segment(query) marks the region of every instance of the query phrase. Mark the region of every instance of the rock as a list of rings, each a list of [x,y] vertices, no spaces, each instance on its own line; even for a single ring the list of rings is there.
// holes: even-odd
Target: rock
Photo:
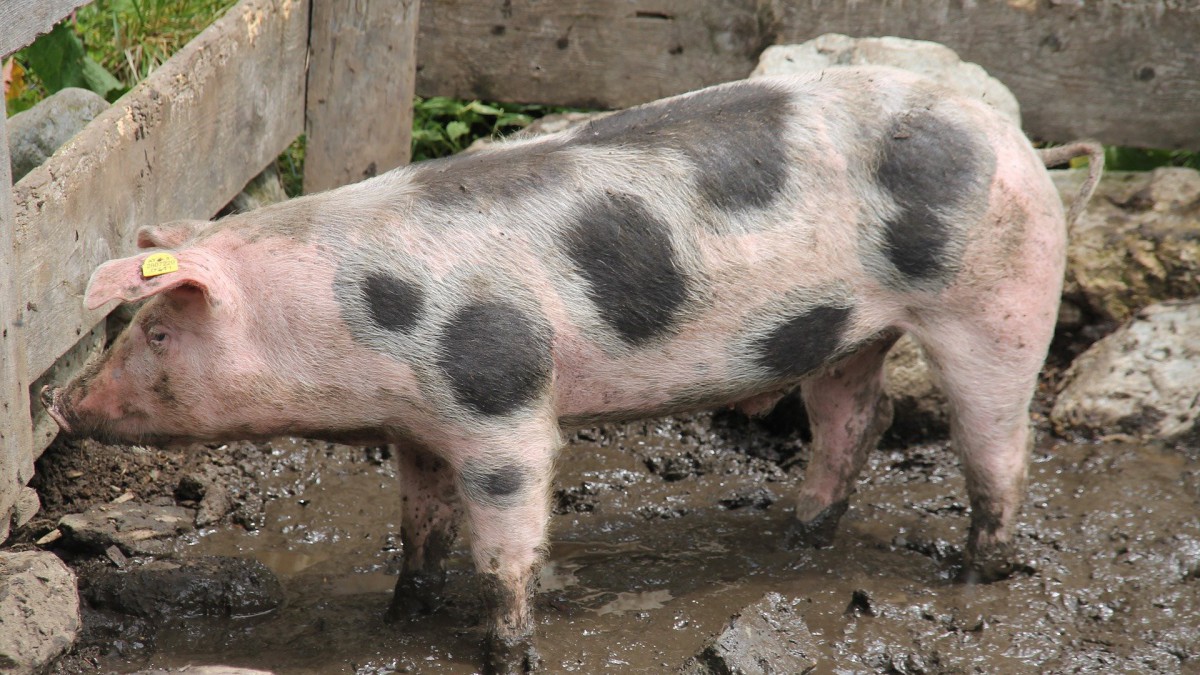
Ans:
[[[80,627],[80,609],[74,573],[53,554],[39,551],[0,554],[0,672],[21,674],[39,672],[50,661],[72,647]]]
[[[949,434],[949,412],[948,401],[936,383],[923,352],[915,340],[906,333],[892,348],[885,363],[885,390],[892,400],[894,407],[893,423],[887,435],[901,440],[944,438]]]
[[[825,658],[817,642],[796,610],[794,604],[776,593],[770,593],[731,618],[729,627],[706,644],[700,653],[683,666],[682,672],[689,675],[728,674],[762,675],[811,672]]]
[[[1051,419],[1059,433],[1075,432],[1094,437],[1120,435],[1144,439],[1178,440],[1192,436],[1200,439],[1200,322],[1200,298],[1153,305],[1142,310],[1133,321],[1095,344],[1073,362],[1065,374],[1064,383],[1051,412]]]
[[[59,521],[58,528],[64,533],[63,541],[66,545],[102,552],[114,543],[127,555],[152,555],[166,550],[166,539],[194,530],[192,510],[176,506],[159,506],[130,501],[120,504],[107,504],[94,507],[84,513],[65,516]]]
[[[235,504],[228,490],[220,483],[213,480],[207,476],[193,473],[183,476],[175,490],[175,498],[182,500],[197,502],[197,511],[195,521],[196,527],[205,527],[216,523],[233,511]]]
[[[221,557],[204,557],[184,560],[154,560],[138,563],[131,562],[125,569],[103,568],[84,584],[83,595],[91,607],[152,619],[174,619],[204,616],[223,617],[245,617],[267,613],[279,607],[283,599],[282,587],[273,573],[261,563],[252,559]]]
[[[1105,174],[1087,208],[1069,233],[1068,262],[1064,299],[1095,317],[1095,321],[1117,324],[1125,322],[1141,308],[1162,300],[1189,298],[1200,295],[1200,172],[1185,168],[1161,168],[1149,173],[1113,172]],[[1086,171],[1051,171],[1055,182],[1065,202],[1073,199]]]
[[[101,96],[89,90],[77,88],[65,88],[48,97],[30,109],[14,115],[6,121],[12,171],[12,179],[14,183],[41,164],[92,120],[108,107],[109,103]]]
[[[1004,84],[988,75],[983,68],[973,63],[962,61],[952,49],[938,43],[894,37],[853,38],[845,35],[829,33],[801,44],[770,46],[760,55],[758,65],[749,77],[792,74],[820,70],[833,66],[864,65],[882,65],[896,67],[923,75],[962,94],[980,99],[1014,122],[1019,127],[1021,122],[1018,102]]]

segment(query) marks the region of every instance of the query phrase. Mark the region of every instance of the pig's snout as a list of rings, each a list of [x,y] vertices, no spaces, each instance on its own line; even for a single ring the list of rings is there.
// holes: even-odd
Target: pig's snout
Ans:
[[[69,424],[66,420],[58,403],[60,396],[61,389],[47,385],[40,390],[40,398],[43,405],[51,417],[59,426],[62,431],[69,434],[72,430]]]

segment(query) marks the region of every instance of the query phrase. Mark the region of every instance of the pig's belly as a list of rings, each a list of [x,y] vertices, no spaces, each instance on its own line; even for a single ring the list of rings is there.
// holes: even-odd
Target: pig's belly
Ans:
[[[581,340],[556,340],[554,391],[559,421],[565,426],[628,420],[680,412],[713,408],[738,402],[761,393],[786,389],[796,383],[769,377],[755,367],[750,357],[739,357],[732,345],[716,336],[698,336],[694,330],[661,345],[627,354],[606,354],[594,344]]]

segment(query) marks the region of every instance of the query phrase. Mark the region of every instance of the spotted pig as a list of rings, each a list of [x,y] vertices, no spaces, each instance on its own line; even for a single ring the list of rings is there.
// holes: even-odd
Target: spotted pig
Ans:
[[[412,165],[354,185],[219,220],[144,228],[137,234],[140,248],[165,249],[177,260],[177,271],[144,276],[146,252],[102,265],[85,293],[88,307],[149,299],[108,352],[68,386],[42,392],[47,407],[65,431],[140,444],[293,435],[399,447],[405,561],[392,611],[430,608],[443,582],[443,561],[464,516],[491,612],[489,662],[498,671],[534,666],[530,602],[535,571],[544,554],[552,470],[566,427],[733,405],[762,410],[798,386],[813,428],[812,459],[796,498],[793,542],[827,544],[866,458],[892,420],[881,368],[890,345],[905,331],[920,341],[953,407],[952,435],[966,475],[972,513],[966,565],[987,578],[1005,573],[1028,463],[1030,399],[1053,332],[1064,271],[1066,217],[1043,164],[1090,154],[1093,168],[1078,206],[1095,186],[1101,157],[1095,144],[1079,143],[1039,155],[1017,128],[985,106],[900,70],[832,68],[812,75],[731,83],[629,109],[553,135],[505,142],[470,154]]]

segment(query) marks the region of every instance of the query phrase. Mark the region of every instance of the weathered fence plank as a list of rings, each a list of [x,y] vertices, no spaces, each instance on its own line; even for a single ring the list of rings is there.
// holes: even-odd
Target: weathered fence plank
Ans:
[[[13,204],[10,190],[0,190],[0,543],[7,539],[13,509],[22,488],[33,475],[27,371],[25,365],[25,330],[20,321],[21,290],[17,264],[13,222]],[[10,163],[4,115],[0,114],[0,186],[11,185]],[[4,111],[0,100],[0,113]]]
[[[43,373],[106,314],[84,309],[81,298],[91,273],[103,260],[132,253],[135,230],[141,225],[188,217],[211,217],[302,131],[308,20],[306,0],[243,0],[97,119],[44,164],[15,185],[15,233],[23,295],[17,318],[24,323],[28,373]]]
[[[312,12],[307,102],[304,192],[316,192],[361,180],[406,163],[410,153],[413,93],[415,77],[418,0],[312,0]]]
[[[78,7],[88,4],[93,0],[0,0],[0,58],[4,58],[34,41],[38,35],[48,32],[54,25],[67,16]]]
[[[857,36],[890,35],[943,42],[1008,85],[1020,101],[1027,131],[1050,141],[1089,136],[1113,144],[1200,150],[1200,0],[1165,3],[1152,0],[1097,0],[1093,2],[1048,2],[1044,0],[882,0],[878,2],[790,2],[783,0],[567,0],[550,3],[537,0],[427,0],[421,12],[417,88],[419,94],[598,107],[622,107],[748,75],[762,49],[771,44],[801,42],[831,31]]]

